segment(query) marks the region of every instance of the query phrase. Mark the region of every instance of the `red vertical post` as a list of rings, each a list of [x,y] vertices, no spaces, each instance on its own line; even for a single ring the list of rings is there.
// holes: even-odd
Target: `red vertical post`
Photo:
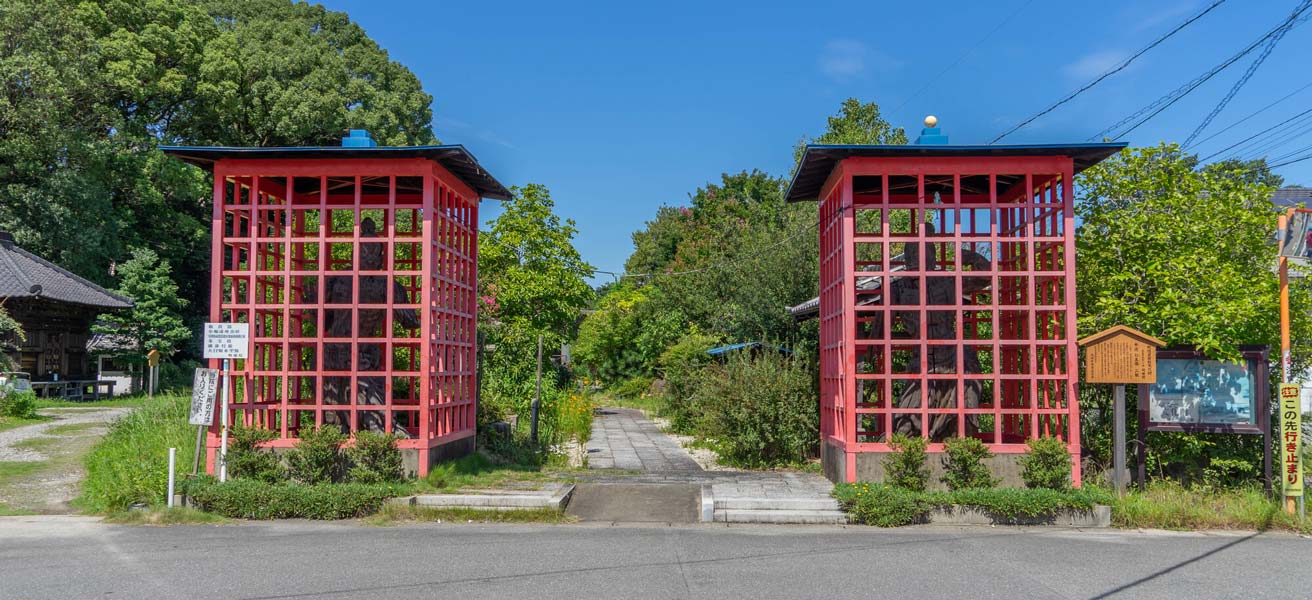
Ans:
[[[856,409],[856,352],[855,348],[856,326],[855,301],[856,293],[854,232],[855,228],[855,214],[852,177],[840,163],[839,170],[839,201],[837,206],[842,238],[840,253],[842,264],[842,317],[840,321],[842,328],[842,389],[840,397],[843,403],[846,457],[844,462],[847,482],[855,482],[857,475],[855,446],[857,441],[857,425],[859,418]]]
[[[1080,456],[1081,441],[1080,418],[1077,394],[1078,372],[1076,264],[1075,228],[1073,206],[1073,164],[1068,158],[1063,164],[1061,175],[1061,192],[1064,277],[1065,340],[1066,356],[1065,382],[1067,407],[1070,416],[1067,424],[1068,434],[1068,445],[1071,451],[1073,468],[1072,481],[1075,487],[1083,486]]]
[[[429,173],[423,174],[422,238],[422,252],[420,269],[421,279],[421,345],[420,362],[419,426],[418,473],[428,473],[429,466],[428,445],[431,441],[433,425],[430,415],[435,392],[433,384],[433,326],[434,314],[432,300],[432,289],[435,282],[433,275],[434,264],[433,255],[435,249],[434,238],[434,195],[435,177]]]

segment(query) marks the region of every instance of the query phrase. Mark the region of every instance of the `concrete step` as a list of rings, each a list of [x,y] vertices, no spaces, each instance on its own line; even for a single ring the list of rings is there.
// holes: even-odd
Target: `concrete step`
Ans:
[[[714,518],[716,522],[739,523],[803,524],[845,524],[848,520],[843,512],[836,510],[748,510],[726,509],[715,511]]]
[[[478,493],[444,494],[428,494],[392,499],[388,502],[397,504],[440,508],[473,508],[502,510],[547,508],[560,509],[566,504],[574,489],[573,484],[565,484],[542,490],[501,491],[483,490]]]
[[[813,497],[785,498],[743,497],[726,498],[715,497],[713,507],[717,510],[809,510],[832,511],[839,510],[839,505],[833,498]]]

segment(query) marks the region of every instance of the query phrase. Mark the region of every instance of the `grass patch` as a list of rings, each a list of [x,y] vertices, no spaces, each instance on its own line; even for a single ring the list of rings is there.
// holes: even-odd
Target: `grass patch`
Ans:
[[[24,450],[28,450],[44,454],[48,453],[48,451],[65,443],[66,440],[55,437],[50,437],[40,436],[26,439],[12,444],[13,448]]]
[[[577,517],[569,515],[560,509],[546,508],[502,510],[484,510],[468,508],[447,508],[412,506],[402,506],[386,504],[379,512],[365,519],[365,523],[377,526],[387,526],[410,522],[497,523],[571,523],[579,521]]]
[[[105,514],[126,510],[136,502],[161,507],[166,501],[168,447],[189,449],[193,447],[196,429],[187,424],[190,395],[157,395],[154,400],[142,403],[140,409],[133,411],[113,424],[106,435],[91,450],[84,459],[87,475],[83,482],[81,496],[73,503],[87,513]],[[189,467],[188,460],[179,460],[177,466],[179,479]]]
[[[978,508],[993,515],[1002,522],[1049,518],[1063,510],[1090,511],[1095,505],[1111,503],[1112,497],[1104,491],[1097,489],[1080,489],[1064,490],[1001,488],[995,489],[970,489],[951,491],[914,491],[877,483],[836,484],[832,495],[855,522],[883,527],[893,527],[926,521],[929,512],[936,508],[956,505]]]
[[[223,524],[230,522],[227,518],[219,515],[185,507],[121,511],[108,514],[104,519],[105,523],[128,525],[168,526],[178,525]]]
[[[569,470],[544,469],[540,466],[500,463],[483,453],[479,452],[458,459],[433,465],[427,477],[418,481],[415,488],[415,493],[457,493],[471,489],[528,487],[532,484],[552,482],[573,482],[573,473]]]
[[[52,436],[67,436],[84,434],[96,429],[107,427],[103,424],[99,423],[90,422],[88,423],[78,423],[58,425],[54,425],[45,429],[44,434]]]
[[[130,396],[120,396],[94,401],[71,401],[60,398],[37,398],[35,402],[36,408],[101,408],[124,407],[138,407],[147,405],[150,400],[146,395],[134,395]],[[157,394],[155,398],[171,397],[167,395]]]
[[[25,516],[39,514],[32,511],[20,508],[14,508],[0,503],[0,517],[13,516]]]
[[[596,399],[593,403],[597,406],[612,406],[624,408],[636,408],[640,411],[646,412],[647,416],[656,416],[665,410],[665,398],[659,394],[642,393],[638,394],[622,394],[601,393],[596,395]]]
[[[0,431],[4,431],[14,429],[25,426],[40,423],[51,420],[51,417],[39,416],[31,418],[0,417]]]
[[[1147,528],[1176,530],[1227,529],[1255,530],[1259,531],[1280,530],[1312,533],[1312,519],[1300,521],[1297,516],[1286,513],[1280,501],[1268,499],[1261,488],[1248,488],[1236,490],[1216,491],[1187,489],[1175,482],[1160,481],[1152,483],[1145,491],[1132,491],[1113,504],[1113,526],[1125,528]]]
[[[0,461],[0,485],[4,485],[11,480],[28,476],[41,470],[48,466],[48,463],[44,461]]]

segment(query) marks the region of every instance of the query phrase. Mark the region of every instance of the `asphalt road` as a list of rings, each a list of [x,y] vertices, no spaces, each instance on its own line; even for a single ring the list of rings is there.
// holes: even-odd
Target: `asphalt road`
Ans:
[[[0,518],[0,598],[331,598],[500,598],[1007,598],[1305,598],[1312,594],[1307,577],[1312,559],[1312,541],[1285,535],[1216,535],[1053,530],[1019,531],[988,528],[918,528],[883,530],[856,527],[720,526],[658,527],[430,524],[380,528],[359,525],[294,522],[170,528],[114,526],[66,518]]]

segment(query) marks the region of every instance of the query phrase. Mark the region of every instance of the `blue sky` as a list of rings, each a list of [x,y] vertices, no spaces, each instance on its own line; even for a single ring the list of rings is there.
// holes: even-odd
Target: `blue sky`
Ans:
[[[925,114],[935,114],[953,143],[983,143],[1107,69],[1210,4],[1212,0],[1069,2],[1002,0],[982,2],[662,2],[658,3],[468,2],[332,0],[323,5],[346,12],[396,59],[414,71],[434,98],[435,128],[443,142],[464,144],[505,184],[543,183],[551,189],[559,213],[578,222],[577,246],[586,260],[602,270],[619,271],[632,248],[630,236],[664,204],[683,205],[693,190],[724,173],[756,168],[784,176],[792,166],[792,146],[801,136],[817,136],[845,97],[879,102],[892,124],[906,127],[913,139]],[[1293,0],[1230,0],[1092,91],[1007,138],[1003,143],[1079,143],[1228,58],[1276,25],[1297,3]],[[1289,33],[1202,137],[1206,137],[1312,81],[1312,23],[1305,23]],[[1185,139],[1252,62],[1254,52],[1124,139],[1137,146]],[[1195,149],[1204,156],[1312,107],[1312,86]],[[1295,123],[1288,133],[1301,135],[1270,151],[1275,157],[1312,144],[1312,129]],[[1311,160],[1276,170],[1291,183],[1312,185]],[[498,214],[494,200],[483,205],[487,217]]]

